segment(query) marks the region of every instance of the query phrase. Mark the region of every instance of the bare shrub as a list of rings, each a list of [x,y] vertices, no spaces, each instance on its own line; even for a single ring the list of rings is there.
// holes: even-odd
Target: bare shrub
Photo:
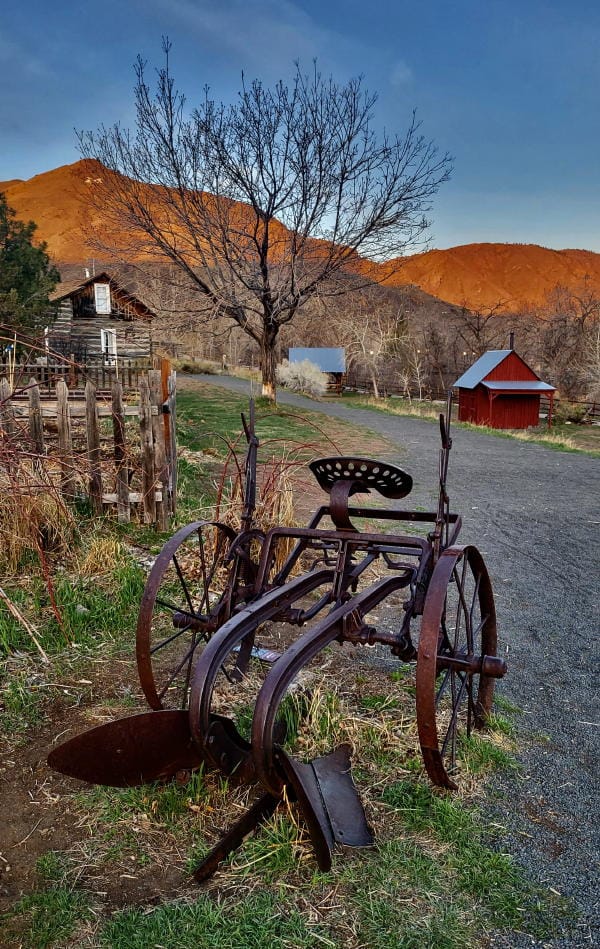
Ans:
[[[313,396],[323,396],[327,390],[328,376],[313,363],[309,360],[291,363],[285,360],[277,367],[276,374],[278,383],[291,391],[303,392]]]

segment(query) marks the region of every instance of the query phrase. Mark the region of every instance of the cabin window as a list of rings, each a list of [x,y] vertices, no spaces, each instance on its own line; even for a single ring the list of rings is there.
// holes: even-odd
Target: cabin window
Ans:
[[[100,331],[101,335],[101,350],[105,366],[106,365],[115,365],[117,357],[117,342],[116,331],[112,329],[103,329]]]
[[[110,287],[108,283],[95,283],[94,287],[96,314],[110,315],[111,309]]]

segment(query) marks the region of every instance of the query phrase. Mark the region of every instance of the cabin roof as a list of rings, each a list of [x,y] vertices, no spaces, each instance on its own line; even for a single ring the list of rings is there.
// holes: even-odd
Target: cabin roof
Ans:
[[[70,296],[77,291],[95,282],[108,282],[117,283],[105,271],[88,278],[78,279],[59,283],[53,292],[49,297],[51,301],[56,302]],[[119,287],[125,291],[125,288]]]
[[[71,296],[89,285],[96,283],[108,283],[119,291],[130,301],[138,304],[149,315],[154,315],[153,311],[144,302],[138,295],[133,293],[122,284],[120,283],[105,270],[88,278],[73,280],[59,283],[49,298],[51,302],[58,302]]]

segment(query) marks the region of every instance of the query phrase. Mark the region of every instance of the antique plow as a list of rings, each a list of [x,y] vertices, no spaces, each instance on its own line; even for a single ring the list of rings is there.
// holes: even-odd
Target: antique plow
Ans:
[[[295,801],[307,824],[319,867],[328,869],[334,845],[367,846],[374,840],[351,776],[350,746],[342,744],[327,754],[306,762],[294,755],[286,704],[308,668],[318,678],[320,656],[333,642],[387,647],[398,660],[416,664],[416,708],[418,735],[427,774],[436,785],[456,789],[459,737],[485,725],[491,709],[495,680],[506,673],[506,664],[496,656],[496,620],[492,589],[486,565],[476,547],[456,544],[462,519],[450,510],[446,483],[450,448],[451,399],[440,418],[439,495],[435,513],[351,504],[354,495],[376,493],[396,503],[411,493],[412,477],[395,465],[361,458],[337,457],[314,460],[309,467],[328,497],[305,528],[276,527],[264,533],[254,525],[257,447],[252,403],[248,422],[241,416],[248,446],[245,468],[246,483],[240,533],[219,522],[196,522],[178,531],[164,546],[147,580],[137,625],[137,663],[143,691],[152,711],[99,726],[57,747],[48,758],[52,767],[85,781],[122,786],[166,779],[204,764],[225,774],[231,782],[258,785],[259,797],[196,869],[195,878],[203,881],[284,798]],[[386,601],[396,606],[393,624],[382,625],[374,612]],[[240,703],[253,719],[242,728]],[[431,528],[423,538],[411,532],[418,526]],[[368,531],[355,526],[368,521]]]

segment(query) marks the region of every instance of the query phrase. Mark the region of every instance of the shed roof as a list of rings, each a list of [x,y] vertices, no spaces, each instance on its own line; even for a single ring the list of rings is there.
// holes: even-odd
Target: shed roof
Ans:
[[[482,385],[486,388],[493,391],[508,391],[526,393],[534,393],[556,391],[555,387],[547,383],[540,380],[523,381],[495,380],[483,380]]]
[[[492,350],[485,353],[474,363],[455,381],[454,386],[469,389],[474,388],[514,350]]]
[[[345,350],[343,347],[335,348],[316,348],[294,347],[289,349],[289,363],[295,363],[308,360],[318,366],[321,371],[332,373],[341,373],[345,372]]]

